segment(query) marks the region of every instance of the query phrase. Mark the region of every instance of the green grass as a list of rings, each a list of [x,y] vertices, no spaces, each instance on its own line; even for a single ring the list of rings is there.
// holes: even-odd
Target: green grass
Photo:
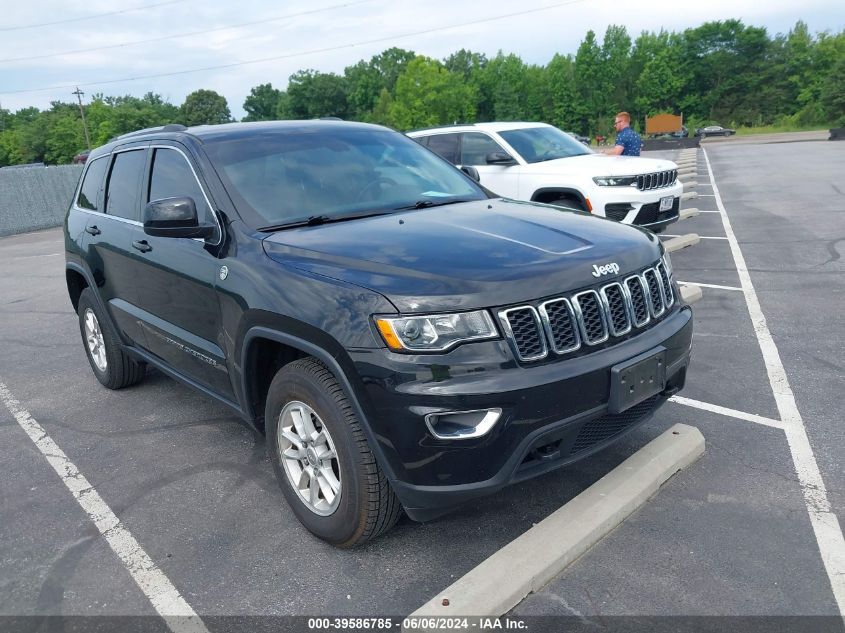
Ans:
[[[736,128],[737,136],[745,136],[761,134],[769,134],[791,132],[816,131],[827,131],[829,127],[818,125],[809,126],[791,125],[767,125],[769,126],[745,127],[740,127]]]

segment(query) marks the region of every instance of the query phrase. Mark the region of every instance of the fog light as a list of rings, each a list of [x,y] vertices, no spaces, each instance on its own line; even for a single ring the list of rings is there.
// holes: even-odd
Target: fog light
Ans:
[[[501,416],[502,410],[498,408],[456,412],[431,413],[425,416],[426,426],[437,439],[450,440],[469,439],[483,436],[491,430]]]

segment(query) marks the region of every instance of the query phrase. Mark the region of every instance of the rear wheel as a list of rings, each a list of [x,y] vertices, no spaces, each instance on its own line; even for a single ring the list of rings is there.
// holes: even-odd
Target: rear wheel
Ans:
[[[338,547],[350,547],[376,537],[391,528],[401,516],[402,508],[372,452],[352,406],[333,374],[315,358],[304,358],[288,364],[277,373],[269,388],[265,411],[268,450],[277,478],[288,503],[300,522],[316,536]]]
[[[85,288],[80,295],[78,306],[79,325],[89,363],[99,382],[109,389],[120,389],[138,383],[145,375],[146,365],[133,359],[125,353],[115,332],[111,329],[109,321],[103,315],[90,288]]]

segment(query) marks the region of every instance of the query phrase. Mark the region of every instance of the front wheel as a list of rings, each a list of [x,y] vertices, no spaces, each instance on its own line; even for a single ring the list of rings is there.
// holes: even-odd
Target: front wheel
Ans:
[[[575,199],[570,197],[563,197],[548,203],[571,211],[586,212],[585,206]]]
[[[265,413],[268,451],[279,483],[289,505],[302,524],[316,536],[338,547],[351,547],[380,535],[392,527],[401,516],[402,508],[370,448],[357,415],[334,375],[320,362],[313,358],[304,358],[286,365],[275,376],[268,391]]]

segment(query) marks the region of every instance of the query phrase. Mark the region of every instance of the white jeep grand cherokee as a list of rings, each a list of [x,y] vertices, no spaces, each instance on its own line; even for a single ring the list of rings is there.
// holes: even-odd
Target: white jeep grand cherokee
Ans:
[[[440,127],[409,132],[409,136],[457,166],[471,166],[477,169],[481,184],[498,195],[509,198],[542,202],[578,209],[625,223],[645,227],[657,232],[678,219],[680,196],[684,188],[677,180],[677,164],[667,160],[607,155],[595,152],[555,127],[541,123],[495,122]]]

